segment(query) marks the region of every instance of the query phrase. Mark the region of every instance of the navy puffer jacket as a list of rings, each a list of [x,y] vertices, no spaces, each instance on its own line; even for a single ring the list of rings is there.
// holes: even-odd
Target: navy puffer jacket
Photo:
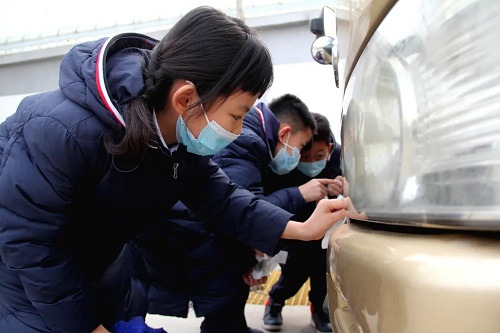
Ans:
[[[268,183],[268,187],[269,191],[274,191],[283,187],[284,186],[288,187],[299,186],[306,183],[312,179],[319,178],[325,178],[334,179],[338,176],[342,176],[341,163],[341,145],[335,141],[334,133],[330,133],[330,140],[333,144],[333,148],[328,157],[326,166],[317,176],[312,178],[304,174],[296,168],[289,173],[284,175],[274,177],[270,183]],[[306,221],[316,208],[316,202],[310,202],[301,206],[300,206],[298,210],[292,212],[295,214],[292,220],[299,221]]]
[[[187,317],[189,301],[191,301],[197,316],[206,316],[235,304],[248,293],[248,286],[244,284],[242,276],[256,263],[252,247],[224,236],[215,234],[206,226],[196,222],[200,217],[190,211],[183,204],[179,203],[174,206],[174,214],[167,223],[154,225],[131,242],[129,249],[136,258],[135,273],[139,284],[149,300],[148,313],[172,316]],[[296,184],[270,189],[278,176],[272,172],[268,165],[272,158],[278,139],[279,121],[264,103],[259,103],[244,116],[242,134],[213,158],[233,182],[246,188],[261,198],[292,213],[307,206]],[[268,232],[275,233],[276,228],[281,229],[280,223],[271,216],[267,219]],[[177,230],[174,240],[171,232],[164,231],[169,229]]]
[[[124,243],[150,223],[161,221],[169,217],[171,207],[180,200],[194,211],[215,222],[213,228],[268,253],[272,253],[291,215],[257,198],[245,190],[230,183],[227,177],[210,158],[189,154],[182,144],[173,154],[157,142],[150,142],[151,147],[141,160],[126,159],[108,154],[102,144],[103,138],[123,123],[122,113],[129,101],[140,93],[143,87],[142,67],[157,41],[139,34],[122,34],[115,37],[76,45],[63,59],[60,70],[60,89],[28,97],[19,104],[17,112],[0,125],[0,332],[91,332],[103,320],[98,312],[98,294],[94,282],[120,251]],[[270,231],[267,225],[269,217],[278,226]]]
[[[224,171],[232,181],[245,188],[261,198],[292,213],[303,207],[306,203],[297,186],[286,187],[282,185],[271,188],[279,177],[270,169],[269,164],[273,157],[278,140],[279,121],[265,103],[260,102],[245,115],[242,133],[235,141],[212,158]]]

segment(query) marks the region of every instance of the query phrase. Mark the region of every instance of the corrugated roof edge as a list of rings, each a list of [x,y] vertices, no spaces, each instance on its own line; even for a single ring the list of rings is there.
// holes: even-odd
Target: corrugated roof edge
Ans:
[[[92,30],[57,33],[56,35],[48,36],[36,35],[24,36],[19,40],[5,39],[0,41],[0,64],[37,59],[41,57],[56,56],[67,52],[72,46],[85,41],[107,36],[126,31],[131,31],[150,35],[163,36],[168,29],[179,20],[181,16],[176,17],[165,18],[142,22],[133,22],[128,24],[97,28]],[[284,25],[311,19],[318,16],[319,10],[324,6],[314,0],[313,2],[305,5],[284,7],[274,6],[272,7],[260,6],[252,8],[245,8],[245,20],[251,27],[260,28],[278,25]],[[231,15],[235,15],[232,9],[225,11]]]

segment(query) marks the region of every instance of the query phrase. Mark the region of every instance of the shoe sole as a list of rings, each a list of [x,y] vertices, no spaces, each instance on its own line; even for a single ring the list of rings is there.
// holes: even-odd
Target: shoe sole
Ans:
[[[317,329],[315,324],[313,320],[311,320],[310,325],[315,328],[317,333],[332,333],[333,331],[334,330],[326,331],[321,331]]]
[[[263,327],[265,330],[273,332],[281,331],[281,325],[268,325],[264,324]]]

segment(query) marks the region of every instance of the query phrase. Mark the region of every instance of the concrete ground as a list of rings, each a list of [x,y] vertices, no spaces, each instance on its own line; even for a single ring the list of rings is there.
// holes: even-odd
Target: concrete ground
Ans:
[[[163,327],[168,333],[200,333],[199,327],[203,318],[196,318],[191,309],[188,318],[169,317],[157,315],[149,315],[145,318],[148,326],[155,328]],[[316,330],[311,326],[310,322],[311,318],[309,306],[301,306],[292,305],[283,307],[283,320],[282,333],[316,333]],[[262,327],[262,319],[264,311],[264,305],[247,304],[245,308],[246,318],[249,326],[267,333]]]

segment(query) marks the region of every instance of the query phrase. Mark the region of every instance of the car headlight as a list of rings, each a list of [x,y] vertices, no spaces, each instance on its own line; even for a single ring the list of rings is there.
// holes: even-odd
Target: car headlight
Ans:
[[[500,0],[456,0],[452,1],[424,0],[401,0],[396,3],[374,34],[361,55],[347,85],[343,104],[342,125],[343,168],[350,190],[349,194],[357,210],[366,212],[370,220],[386,223],[413,224],[442,227],[484,230],[500,230],[500,62],[498,58],[500,45]]]

